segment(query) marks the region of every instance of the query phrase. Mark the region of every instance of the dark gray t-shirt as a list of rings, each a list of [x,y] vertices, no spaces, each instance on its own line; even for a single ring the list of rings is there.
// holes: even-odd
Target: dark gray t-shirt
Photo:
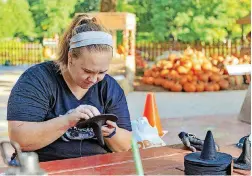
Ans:
[[[106,75],[103,80],[91,87],[82,99],[78,100],[71,92],[54,62],[49,61],[31,67],[22,74],[12,90],[9,98],[7,110],[7,121],[20,121],[39,122],[46,121],[65,114],[72,109],[84,104],[95,106],[102,114],[114,114],[118,116],[117,125],[121,128],[131,131],[130,117],[126,100],[126,98],[122,89],[116,81],[111,76]],[[41,149],[34,151],[38,153],[40,161],[46,161],[87,156],[111,152],[106,146],[104,147],[100,146],[92,130],[93,129],[78,129],[74,127],[69,129],[64,135],[49,145]]]

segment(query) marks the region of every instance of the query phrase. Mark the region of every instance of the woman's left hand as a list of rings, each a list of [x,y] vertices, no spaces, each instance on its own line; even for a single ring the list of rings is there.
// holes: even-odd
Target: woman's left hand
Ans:
[[[102,126],[101,131],[102,129],[102,133],[104,137],[108,136],[116,130],[116,128],[118,128],[117,124],[115,122],[108,120],[106,122],[107,125]]]

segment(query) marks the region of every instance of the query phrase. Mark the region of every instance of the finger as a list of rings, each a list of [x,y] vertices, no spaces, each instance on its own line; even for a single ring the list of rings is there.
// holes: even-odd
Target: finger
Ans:
[[[108,128],[104,126],[103,125],[101,129],[102,131],[102,132],[106,133],[110,133],[109,134],[113,132],[114,130],[114,128],[110,129],[112,128]]]
[[[88,120],[90,118],[87,114],[83,113],[80,113],[80,118],[83,119]]]
[[[86,113],[90,116],[88,117],[93,117],[98,115],[101,113],[99,111],[96,107],[88,105],[80,105],[77,109],[81,112]]]
[[[82,111],[90,117],[88,118],[90,118],[94,117],[94,115],[90,109],[87,108]]]
[[[102,133],[103,136],[109,136],[109,133]]]
[[[80,105],[75,109],[82,111],[84,109],[86,109],[87,105]]]
[[[95,107],[93,106],[89,106],[89,108],[94,115],[95,116],[101,115],[100,114],[99,110]]]
[[[104,126],[102,126],[101,129],[101,131],[105,133],[109,133],[110,132],[109,128],[108,128]]]
[[[108,120],[107,119],[106,124],[109,124],[107,125],[111,126],[115,128],[117,127],[116,123],[112,121]]]

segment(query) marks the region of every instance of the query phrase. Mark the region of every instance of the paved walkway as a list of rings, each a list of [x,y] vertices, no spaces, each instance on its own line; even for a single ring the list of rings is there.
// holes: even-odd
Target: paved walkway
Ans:
[[[233,114],[237,114],[239,113],[246,94],[246,90],[236,90],[234,91],[207,92],[199,93],[189,93],[157,92],[155,94],[157,107],[159,112],[160,118],[170,118],[189,117],[210,115]],[[131,92],[127,97],[129,109],[132,117],[134,119],[137,117],[142,116],[147,92]]]

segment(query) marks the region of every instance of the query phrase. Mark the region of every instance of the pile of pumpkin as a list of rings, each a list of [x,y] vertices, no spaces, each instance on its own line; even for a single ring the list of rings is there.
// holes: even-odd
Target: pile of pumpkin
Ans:
[[[177,92],[185,91],[186,92],[192,92],[215,91],[224,90],[228,89],[232,85],[237,85],[243,83],[243,76],[230,76],[226,75],[225,68],[213,64],[211,60],[205,57],[202,52],[193,51],[190,49],[186,49],[182,57],[178,58],[174,55],[170,55],[168,59],[158,61],[153,67],[144,71],[144,75],[142,79],[143,83],[151,85],[161,86],[166,89],[170,91]]]

